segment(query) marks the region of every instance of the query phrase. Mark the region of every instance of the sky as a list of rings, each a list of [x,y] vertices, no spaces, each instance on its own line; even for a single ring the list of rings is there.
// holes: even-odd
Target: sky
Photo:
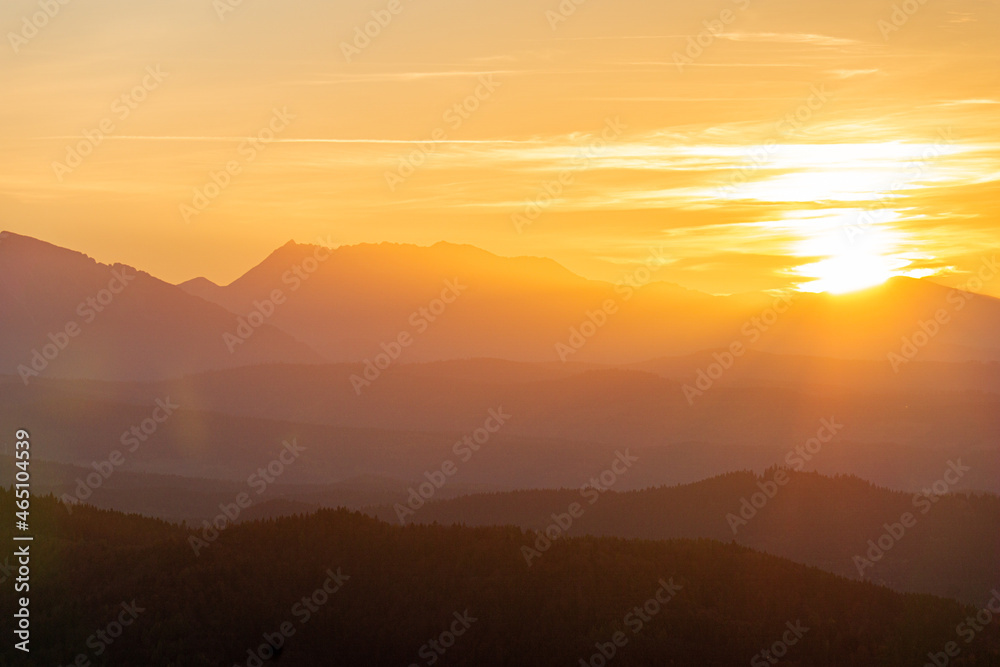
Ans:
[[[902,274],[962,286],[1000,247],[1000,65],[1000,4],[995,0],[728,0],[695,2],[618,0],[337,0],[179,0],[139,3],[123,0],[8,0],[0,10],[0,91],[0,227],[87,253],[99,261],[128,263],[174,283],[202,275],[226,285],[289,240],[338,244],[465,242],[505,256],[549,256],[583,276],[614,281],[655,255],[667,258],[657,278],[715,294],[784,289],[847,291]],[[1000,283],[981,290],[1000,297]]]

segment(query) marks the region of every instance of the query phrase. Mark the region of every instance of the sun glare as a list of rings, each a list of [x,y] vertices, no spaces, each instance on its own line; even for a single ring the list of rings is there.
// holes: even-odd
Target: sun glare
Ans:
[[[800,286],[800,290],[814,292],[827,292],[835,294],[841,294],[879,285],[895,275],[895,271],[906,266],[909,262],[899,259],[864,253],[848,253],[819,261],[800,268],[800,274],[816,279]]]
[[[798,236],[799,240],[793,244],[791,255],[815,260],[793,269],[796,275],[808,279],[797,286],[800,291],[842,294],[876,286],[895,276],[923,277],[935,271],[911,267],[917,256],[913,252],[913,245],[905,234],[893,226],[892,222],[902,217],[900,212],[890,209],[883,211],[876,224],[862,224],[859,209],[837,209],[825,211],[801,211],[789,212],[784,219],[766,224],[773,230],[781,230]]]

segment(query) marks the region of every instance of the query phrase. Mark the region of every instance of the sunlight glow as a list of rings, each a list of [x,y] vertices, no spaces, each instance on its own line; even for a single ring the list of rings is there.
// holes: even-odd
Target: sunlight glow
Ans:
[[[893,276],[895,270],[902,268],[909,264],[907,260],[885,257],[875,254],[857,252],[828,258],[800,268],[800,274],[817,279],[799,286],[801,291],[841,294],[879,285]]]
[[[800,238],[793,245],[791,254],[800,257],[821,259],[795,268],[793,274],[812,279],[798,285],[799,291],[841,294],[879,285],[895,276],[924,277],[935,274],[936,270],[911,267],[915,259],[934,259],[913,253],[913,243],[906,234],[892,227],[891,223],[902,217],[898,210],[885,210],[878,223],[865,225],[859,223],[862,209],[836,209],[827,211],[798,211],[788,213],[783,220],[766,223],[773,229],[781,229]]]

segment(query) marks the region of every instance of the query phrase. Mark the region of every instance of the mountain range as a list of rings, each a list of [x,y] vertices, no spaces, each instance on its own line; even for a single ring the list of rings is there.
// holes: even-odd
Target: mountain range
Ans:
[[[717,297],[655,280],[655,270],[626,274],[618,284],[585,279],[544,258],[506,258],[469,246],[439,243],[429,247],[382,243],[331,248],[288,242],[228,286],[219,286],[201,277],[173,286],[131,266],[101,264],[80,253],[6,231],[0,237],[0,308],[6,323],[0,335],[0,368],[27,381],[43,376],[135,380],[163,379],[198,372],[269,363],[379,362],[408,363],[474,358],[623,365],[714,351],[723,367],[742,362],[746,350],[831,359],[877,360],[896,372],[907,370],[915,361],[988,362],[1000,360],[1000,343],[991,333],[1000,325],[1000,301],[921,280],[896,278],[881,286],[850,295],[752,293]]]
[[[617,460],[634,462],[568,534],[632,540],[698,539],[730,542],[906,592],[930,593],[977,603],[994,575],[1000,482],[1000,345],[992,333],[1000,321],[1000,301],[920,280],[898,279],[854,295],[708,295],[661,282],[643,286],[586,280],[544,258],[503,258],[469,246],[377,244],[334,248],[288,243],[227,287],[200,278],[174,286],[129,266],[101,264],[84,255],[16,234],[0,236],[0,357],[0,430],[31,429],[36,492],[54,494],[69,517],[90,505],[194,523],[211,519],[242,491],[254,495],[240,522],[268,522],[329,507],[351,507],[398,524],[399,509],[432,488],[410,523],[510,525],[534,535]],[[929,488],[935,508],[886,558],[858,573],[854,559]],[[745,529],[734,533],[726,518],[780,469],[793,480]],[[963,474],[943,489],[935,486],[954,464]]]

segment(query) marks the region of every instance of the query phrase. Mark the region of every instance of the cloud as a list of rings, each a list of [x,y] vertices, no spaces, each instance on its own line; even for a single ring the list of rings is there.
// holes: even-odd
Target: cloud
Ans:
[[[718,36],[721,38],[733,41],[744,42],[783,43],[792,44],[809,44],[819,46],[845,46],[861,43],[856,40],[818,34],[796,33],[771,33],[762,32],[758,33],[725,33]]]
[[[847,79],[855,77],[878,73],[881,70],[875,69],[837,69],[829,71],[830,75],[840,79]]]

